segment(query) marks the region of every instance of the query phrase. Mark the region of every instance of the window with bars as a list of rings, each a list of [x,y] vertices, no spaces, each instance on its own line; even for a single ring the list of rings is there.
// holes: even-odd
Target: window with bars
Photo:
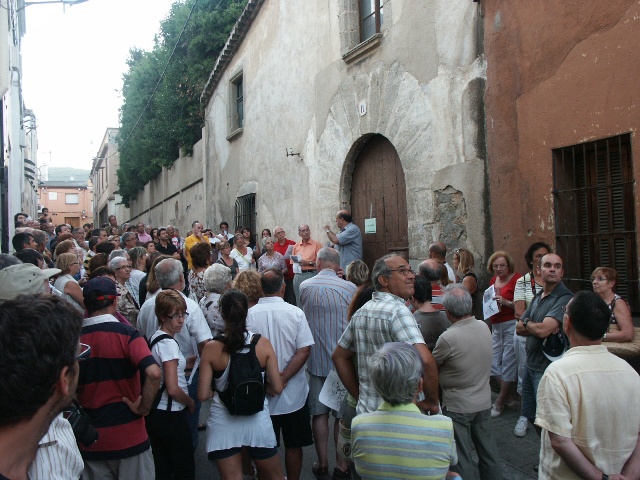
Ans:
[[[383,12],[383,0],[359,0],[360,26],[360,41],[362,42],[368,39],[377,33],[379,33],[382,22]]]
[[[252,233],[254,242],[256,241],[256,233],[257,217],[255,205],[255,193],[251,193],[237,198],[235,204],[235,227],[240,226],[249,227]]]
[[[616,292],[627,300],[634,314],[640,313],[640,300],[638,296],[638,276],[637,237],[635,221],[634,184],[630,134],[618,136],[554,150],[553,157],[555,213],[556,221],[556,251],[564,260],[565,283],[573,290],[591,289],[590,275],[597,266],[605,266],[618,270],[619,278]]]

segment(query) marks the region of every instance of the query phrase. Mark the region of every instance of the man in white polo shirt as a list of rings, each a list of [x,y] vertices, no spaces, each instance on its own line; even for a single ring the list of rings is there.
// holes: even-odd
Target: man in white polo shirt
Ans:
[[[280,430],[285,444],[285,467],[288,480],[299,480],[301,471],[303,455],[303,447],[313,444],[309,410],[306,402],[309,390],[307,378],[303,368],[309,356],[314,340],[305,316],[302,310],[284,301],[285,284],[282,271],[275,269],[269,269],[262,274],[262,290],[265,295],[254,307],[250,308],[247,318],[247,329],[264,336],[270,340],[275,350],[284,387],[283,392],[279,395],[269,397],[269,408],[274,429],[279,446]]]

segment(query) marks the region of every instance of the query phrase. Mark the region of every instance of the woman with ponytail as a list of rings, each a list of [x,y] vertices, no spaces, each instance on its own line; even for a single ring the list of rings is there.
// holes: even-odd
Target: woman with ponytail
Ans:
[[[209,459],[215,462],[223,479],[242,478],[242,457],[241,453],[243,446],[258,469],[259,479],[283,479],[283,473],[269,412],[267,398],[265,397],[263,410],[253,415],[232,415],[220,398],[219,394],[214,395],[214,391],[222,392],[226,389],[230,368],[231,354],[235,352],[247,353],[254,334],[246,329],[248,302],[245,294],[237,290],[229,290],[220,297],[219,306],[221,315],[225,322],[224,336],[216,338],[205,346],[202,354],[198,392],[198,398],[202,401],[213,398],[208,422],[207,448]],[[274,350],[268,339],[260,337],[255,347],[255,352],[263,371],[269,382],[268,391],[272,394],[278,394],[282,392],[283,387]]]

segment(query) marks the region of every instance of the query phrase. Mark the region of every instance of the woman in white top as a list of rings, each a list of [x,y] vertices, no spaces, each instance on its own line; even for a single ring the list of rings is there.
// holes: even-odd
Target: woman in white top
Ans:
[[[58,291],[62,292],[62,296],[78,310],[82,313],[85,311],[82,290],[78,283],[72,276],[79,274],[81,267],[80,262],[76,253],[61,253],[56,259],[56,268],[60,269],[61,273],[55,281],[54,286]]]
[[[223,341],[214,340],[206,344],[203,350],[198,388],[198,397],[201,402],[213,397],[207,429],[207,448],[209,459],[215,461],[223,480],[242,478],[242,448],[246,447],[247,452],[257,467],[260,479],[283,479],[283,473],[275,436],[269,413],[267,398],[265,396],[263,410],[253,415],[243,416],[231,414],[218,395],[214,395],[211,382],[215,380],[216,390],[223,391],[227,388],[230,362],[230,353],[241,351],[252,341],[253,333],[246,330],[246,320],[248,308],[247,296],[237,290],[229,290],[220,297],[220,312],[225,322],[225,333]],[[283,387],[274,350],[268,338],[260,337],[255,348],[256,355],[269,381],[268,393],[277,394],[282,392]]]
[[[238,233],[235,237],[233,250],[231,252],[230,257],[236,260],[238,267],[239,271],[244,271],[250,269],[251,267],[255,267],[255,260],[253,256],[253,251],[250,247],[246,246],[246,241],[242,234]]]
[[[157,296],[155,304],[155,313],[158,320],[159,328],[150,339],[151,351],[155,359],[161,367],[162,374],[160,398],[156,398],[157,408],[152,408],[146,419],[146,427],[152,447],[156,479],[195,479],[195,465],[193,444],[186,414],[195,412],[195,401],[189,397],[185,375],[186,360],[173,336],[182,330],[187,316],[186,302],[178,292],[168,289],[160,292]]]

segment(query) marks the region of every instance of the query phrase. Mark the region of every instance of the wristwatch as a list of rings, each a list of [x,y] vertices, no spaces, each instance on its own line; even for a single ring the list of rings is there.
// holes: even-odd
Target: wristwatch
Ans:
[[[329,229],[325,229],[325,233],[329,233],[332,231]]]
[[[527,325],[530,320],[530,318],[525,318],[522,322],[525,329],[526,329]]]
[[[602,480],[609,480],[609,476],[607,474],[603,473],[602,476]]]

